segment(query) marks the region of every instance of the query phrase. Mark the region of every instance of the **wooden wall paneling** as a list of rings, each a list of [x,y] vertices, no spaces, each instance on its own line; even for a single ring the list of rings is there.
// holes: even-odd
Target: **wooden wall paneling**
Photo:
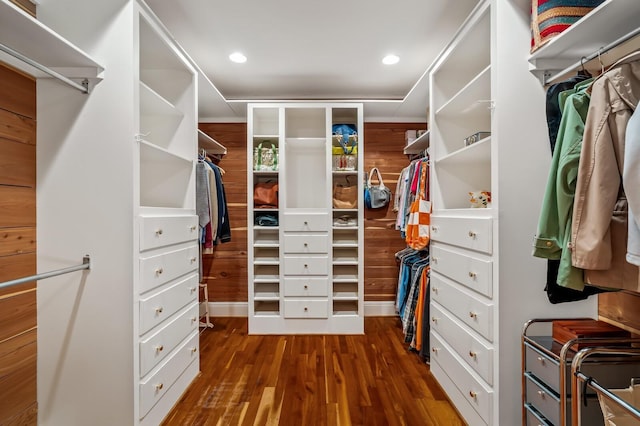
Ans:
[[[4,110],[0,109],[0,137],[19,142],[32,145],[35,145],[36,141],[36,137],[35,128],[36,124],[33,118],[28,117]]]
[[[36,118],[36,97],[35,80],[10,67],[0,63],[0,109],[12,112],[21,116],[28,117],[34,119]]]
[[[37,364],[37,330],[33,329],[4,341],[0,341],[0,416],[0,425],[16,424],[24,425],[33,423],[17,423],[25,421],[23,414],[30,409],[37,397],[37,382],[36,378]]]
[[[9,0],[13,3],[17,5],[22,9],[33,16],[34,17],[36,17],[36,4],[29,0]]]
[[[618,292],[612,292],[602,293],[598,295],[598,311],[600,319],[609,322],[640,335],[640,294],[628,291],[622,291]]]
[[[35,145],[27,144],[14,141],[0,137],[0,185],[6,185],[35,187],[36,177],[36,172],[35,168],[36,162],[36,154]]]
[[[28,227],[26,228],[0,228],[0,257],[18,254],[31,253],[35,253],[36,249],[36,229],[32,227]]]
[[[36,225],[36,196],[34,188],[10,186],[6,186],[0,185],[0,227],[32,227]]]
[[[374,210],[365,209],[365,261],[365,301],[395,301],[399,269],[395,259],[395,253],[407,246],[399,231],[395,230],[396,213],[391,202],[386,208]],[[395,196],[397,181],[401,171],[410,163],[407,156],[403,154],[406,130],[418,130],[426,128],[426,123],[365,123],[364,172],[368,173],[373,167],[377,167],[381,173],[385,184]]]

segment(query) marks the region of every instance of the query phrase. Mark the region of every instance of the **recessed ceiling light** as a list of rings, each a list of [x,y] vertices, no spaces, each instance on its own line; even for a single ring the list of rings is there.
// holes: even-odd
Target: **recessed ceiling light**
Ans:
[[[231,54],[230,53],[229,58],[230,60],[236,63],[244,63],[247,61],[247,57],[241,53],[239,52],[235,52]]]
[[[391,54],[386,56],[382,59],[383,64],[387,65],[391,65],[395,64],[399,62],[399,57],[396,55]]]

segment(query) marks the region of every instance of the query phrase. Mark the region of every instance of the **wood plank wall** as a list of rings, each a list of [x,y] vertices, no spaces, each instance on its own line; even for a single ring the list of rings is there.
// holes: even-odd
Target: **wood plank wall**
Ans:
[[[34,80],[0,64],[0,282],[36,274],[36,86]],[[0,291],[0,425],[36,425],[37,419],[36,358],[37,354],[36,293],[35,281]]]
[[[229,152],[218,165],[226,171],[223,178],[228,203],[232,236],[231,242],[217,246],[213,254],[203,256],[204,275],[209,285],[209,300],[215,302],[247,302],[247,228],[246,199],[247,195],[246,136],[246,123],[200,123],[200,129],[224,145]],[[398,232],[393,229],[395,214],[390,207],[374,211],[367,210],[365,214],[365,301],[391,301],[395,299],[398,271],[394,256],[395,252],[406,247]],[[394,191],[400,171],[408,164],[408,158],[401,153],[404,146],[405,129],[424,129],[426,124],[406,123],[365,123],[365,168],[368,172],[372,166],[378,167],[382,174],[385,184]]]

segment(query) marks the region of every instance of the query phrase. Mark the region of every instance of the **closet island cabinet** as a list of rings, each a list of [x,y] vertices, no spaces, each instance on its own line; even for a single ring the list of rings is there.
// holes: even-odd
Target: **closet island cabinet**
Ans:
[[[544,89],[528,69],[530,2],[521,1],[481,0],[430,70],[430,183],[432,206],[430,229],[430,339],[431,371],[461,415],[472,425],[515,425],[521,423],[520,397],[521,393],[520,338],[522,325],[532,317],[595,316],[595,301],[565,304],[560,308],[549,303],[545,293],[546,263],[532,257],[532,245],[551,158],[544,114]],[[469,197],[482,192],[487,196],[487,205],[479,208]]]
[[[308,333],[363,334],[363,206],[362,195],[363,121],[361,104],[345,103],[309,103],[248,104],[248,171],[248,270],[249,332],[255,334],[285,334]],[[333,198],[336,187],[353,193],[352,204],[334,204]],[[337,125],[345,125],[358,133],[334,137],[333,128]],[[271,202],[258,195],[266,187],[273,193]],[[348,155],[343,152],[340,137],[345,144],[349,143]]]
[[[84,3],[70,1],[63,8],[51,2],[39,5],[39,17],[87,48],[104,63],[105,77],[86,94],[69,94],[69,90],[47,80],[38,80],[38,268],[49,270],[68,265],[85,253],[91,254],[92,268],[84,275],[67,275],[38,285],[38,383],[39,425],[159,425],[199,372],[198,305],[199,228],[195,205],[195,166],[197,159],[197,74],[195,68],[143,1],[92,4],[90,13]],[[73,9],[75,22],[67,12]]]

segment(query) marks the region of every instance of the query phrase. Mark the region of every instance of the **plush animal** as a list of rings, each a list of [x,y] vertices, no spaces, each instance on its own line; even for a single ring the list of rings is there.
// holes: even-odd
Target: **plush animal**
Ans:
[[[470,206],[473,208],[485,208],[490,207],[491,201],[491,192],[487,191],[475,191],[468,193],[470,197]]]

